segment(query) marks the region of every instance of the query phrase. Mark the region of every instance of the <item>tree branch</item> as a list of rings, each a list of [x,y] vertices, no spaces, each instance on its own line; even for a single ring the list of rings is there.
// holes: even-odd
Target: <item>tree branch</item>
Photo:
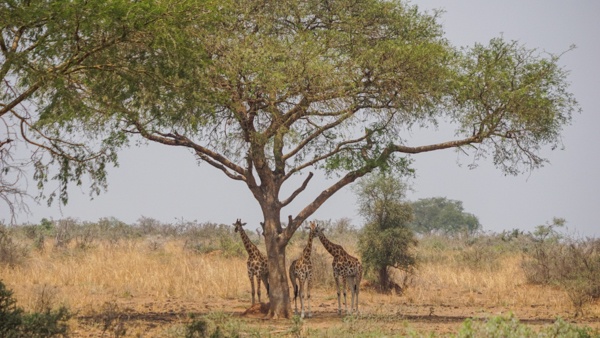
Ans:
[[[231,173],[229,169],[223,165],[213,160],[208,156],[205,154],[198,151],[196,151],[197,156],[212,166],[220,170],[226,175],[230,178],[236,180],[246,181],[246,179],[244,176]]]
[[[391,145],[387,147],[384,151],[381,156],[389,157],[393,152],[397,152],[409,154],[414,154],[439,150],[451,148],[457,148],[462,146],[471,144],[476,143],[481,143],[483,139],[482,135],[476,134],[476,135],[460,140],[451,141],[445,142],[429,145],[413,147],[406,146],[400,145]]]
[[[387,161],[393,153],[398,152],[409,154],[413,154],[450,148],[455,148],[474,143],[479,143],[483,140],[479,134],[474,136],[459,140],[440,143],[431,145],[412,147],[397,145],[391,145],[386,148],[375,161],[370,161],[357,170],[350,172],[343,177],[328,188],[320,193],[314,200],[298,213],[293,222],[293,226],[288,226],[285,230],[287,236],[291,237],[303,221],[309,217],[327,200],[338,191],[347,185],[353,182],[357,179],[371,172],[379,166],[377,164]]]
[[[284,207],[290,203],[303,191],[304,191],[312,177],[313,177],[313,173],[311,171],[308,176],[304,181],[300,187],[291,194],[288,198],[281,202],[281,206]]]
[[[333,122],[317,128],[312,134],[307,137],[288,153],[283,156],[283,161],[288,161],[286,160],[290,158],[296,154],[305,147],[308,143],[312,141],[316,138],[324,133],[325,131],[336,127],[349,118],[355,114],[356,110],[351,110],[341,115],[341,117]]]
[[[341,142],[331,151],[327,153],[320,156],[316,157],[309,161],[296,167],[291,169],[288,174],[284,177],[284,181],[288,179],[294,174],[325,159],[330,157],[338,153],[347,149],[345,146],[363,141],[370,136],[367,134],[359,138]]]
[[[240,176],[233,175],[228,171],[224,171],[228,176],[237,180],[246,180],[245,176],[246,172],[243,168],[237,165],[222,155],[202,146],[197,144],[181,134],[163,133],[155,132],[156,134],[150,132],[137,120],[129,116],[129,122],[132,123],[143,137],[149,140],[159,143],[172,146],[178,146],[192,148],[201,159],[221,170],[226,168],[237,173]],[[207,159],[211,159],[208,162]]]
[[[25,118],[13,112],[14,116],[21,120],[20,127],[20,134],[26,142],[39,148],[48,151],[51,155],[57,156],[80,163],[94,160],[105,155],[105,151],[98,151],[97,153],[89,149],[83,144],[70,143],[60,139],[50,137],[46,135],[41,131],[35,128],[27,122]],[[58,142],[74,149],[77,148],[82,149],[87,153],[95,154],[93,156],[85,158],[79,158],[72,155],[62,149],[58,146]],[[36,132],[41,137],[49,142],[52,146],[48,146],[34,141],[29,138],[25,130],[25,126]]]

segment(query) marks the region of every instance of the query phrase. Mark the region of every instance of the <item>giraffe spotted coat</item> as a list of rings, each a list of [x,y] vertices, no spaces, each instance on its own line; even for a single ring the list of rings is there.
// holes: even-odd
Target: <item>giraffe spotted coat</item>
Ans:
[[[261,281],[263,282],[268,295],[269,291],[268,274],[267,262],[266,258],[252,242],[244,231],[243,226],[247,223],[243,223],[238,218],[234,224],[235,232],[239,232],[246,250],[248,252],[247,269],[251,285],[252,301],[253,306],[255,303],[255,292],[257,294],[259,304],[261,301]],[[255,278],[256,278],[257,286],[255,291]]]

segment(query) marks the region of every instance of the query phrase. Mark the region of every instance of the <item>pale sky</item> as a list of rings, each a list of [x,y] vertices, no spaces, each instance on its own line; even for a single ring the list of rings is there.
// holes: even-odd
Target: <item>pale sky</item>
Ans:
[[[551,162],[543,168],[517,177],[506,177],[488,161],[482,161],[477,169],[467,169],[471,159],[452,150],[414,155],[417,177],[410,182],[414,190],[409,196],[410,200],[432,197],[442,197],[462,201],[466,212],[476,215],[486,231],[499,232],[516,228],[528,231],[557,217],[566,219],[569,232],[582,236],[600,236],[598,214],[600,198],[600,115],[597,108],[600,101],[600,1],[519,0],[499,1],[467,0],[448,1],[440,0],[412,1],[424,10],[439,8],[446,10],[441,19],[447,38],[456,46],[471,46],[477,42],[485,44],[492,38],[503,35],[506,40],[517,40],[528,47],[559,54],[574,44],[578,47],[563,56],[560,62],[570,73],[571,91],[579,102],[583,112],[574,116],[573,122],[563,133],[564,150],[544,151],[544,156]],[[120,153],[120,167],[109,171],[109,190],[91,201],[87,190],[72,186],[69,204],[62,207],[30,204],[31,214],[19,214],[17,223],[37,223],[43,218],[56,219],[70,217],[85,221],[95,221],[104,217],[113,217],[130,224],[144,216],[167,222],[176,222],[181,219],[231,224],[239,217],[254,229],[262,219],[259,206],[243,183],[230,180],[219,171],[205,164],[199,166],[194,156],[186,150],[153,144],[146,147],[134,147]],[[363,221],[356,213],[355,197],[348,186],[326,202],[312,218],[324,220],[349,217],[354,225],[361,226]],[[295,214],[327,186],[322,174],[316,173],[307,190],[292,204],[283,210],[282,218]],[[409,145],[415,146],[431,142],[419,135],[409,139]],[[5,213],[5,206],[0,205],[0,221]],[[30,180],[32,195],[37,193]],[[440,129],[439,134],[450,131]]]

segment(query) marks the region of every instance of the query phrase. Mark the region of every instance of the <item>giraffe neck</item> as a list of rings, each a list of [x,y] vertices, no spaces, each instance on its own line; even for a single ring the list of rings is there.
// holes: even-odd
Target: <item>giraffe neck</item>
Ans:
[[[334,249],[339,246],[335,244],[328,240],[322,232],[318,232],[320,233],[318,235],[321,242],[327,251],[333,256],[339,255],[339,252]]]
[[[307,244],[304,249],[302,257],[305,259],[310,258],[312,249],[312,242],[314,235],[315,234],[311,231],[309,234],[309,236]]]
[[[251,241],[243,229],[240,229],[239,231],[244,245],[246,250],[249,254],[249,255],[253,255],[257,249],[256,247]]]

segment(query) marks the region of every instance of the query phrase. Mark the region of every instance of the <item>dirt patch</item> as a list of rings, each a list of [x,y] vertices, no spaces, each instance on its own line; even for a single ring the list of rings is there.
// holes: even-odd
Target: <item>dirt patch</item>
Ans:
[[[483,303],[475,303],[470,306],[462,306],[446,304],[410,304],[404,297],[384,295],[368,292],[361,293],[362,299],[359,315],[350,317],[337,315],[337,299],[331,296],[329,290],[316,290],[313,294],[312,317],[302,320],[300,335],[310,335],[315,332],[339,332],[337,330],[350,330],[354,327],[367,330],[371,329],[401,335],[408,332],[433,333],[441,336],[458,332],[465,319],[483,320],[495,316],[513,314],[523,323],[536,329],[554,323],[559,316],[575,324],[600,329],[600,318],[596,316],[576,318],[564,313],[553,312],[550,306],[539,304],[513,308],[493,306],[485,307]],[[269,307],[269,303],[262,303],[251,306],[244,300],[211,298],[195,302],[176,299],[161,301],[149,299],[130,299],[118,302],[118,309],[111,316],[99,311],[93,314],[81,315],[75,318],[75,328],[73,336],[84,337],[110,336],[111,332],[121,327],[126,329],[125,337],[182,337],[186,326],[196,317],[217,315],[241,322],[247,330],[253,330],[274,336],[293,336],[294,325],[299,326],[291,319],[267,320],[266,316]]]

